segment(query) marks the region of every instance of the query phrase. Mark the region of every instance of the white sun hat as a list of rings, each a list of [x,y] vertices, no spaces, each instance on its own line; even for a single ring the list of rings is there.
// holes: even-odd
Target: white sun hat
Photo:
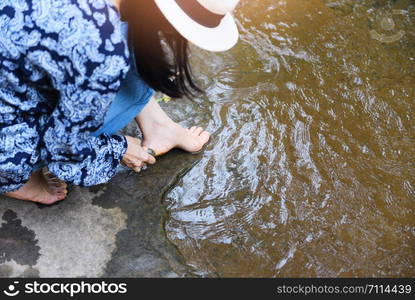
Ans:
[[[195,45],[203,49],[216,52],[229,50],[237,43],[239,36],[238,28],[232,15],[232,12],[240,1],[238,0],[154,0],[156,4],[166,18],[182,36]]]

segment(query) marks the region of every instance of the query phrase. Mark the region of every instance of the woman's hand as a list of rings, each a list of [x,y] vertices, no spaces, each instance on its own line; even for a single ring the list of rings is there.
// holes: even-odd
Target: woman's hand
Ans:
[[[147,164],[154,164],[156,161],[154,157],[147,153],[148,147],[141,147],[141,142],[139,139],[128,136],[126,136],[128,147],[126,152],[122,160],[122,163],[136,172],[140,172],[143,167]]]

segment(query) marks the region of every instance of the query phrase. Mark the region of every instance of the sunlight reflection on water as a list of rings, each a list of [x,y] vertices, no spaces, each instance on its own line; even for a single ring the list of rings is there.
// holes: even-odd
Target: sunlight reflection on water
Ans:
[[[415,25],[415,5],[410,1],[391,1],[380,7],[375,1],[337,1],[307,0],[267,1],[243,1],[237,13],[242,41],[230,52],[218,54],[196,51],[193,58],[202,82],[208,86],[207,96],[194,104],[199,113],[186,116],[192,120],[210,119],[208,126],[214,136],[202,159],[165,198],[170,215],[166,225],[168,236],[180,249],[189,264],[204,276],[287,276],[415,276],[415,257],[414,127],[415,69],[415,37],[410,31]],[[377,15],[393,9],[404,9],[408,14],[395,20],[396,29],[408,31],[406,35],[394,43],[384,43],[370,37],[370,29],[386,34],[376,23]]]

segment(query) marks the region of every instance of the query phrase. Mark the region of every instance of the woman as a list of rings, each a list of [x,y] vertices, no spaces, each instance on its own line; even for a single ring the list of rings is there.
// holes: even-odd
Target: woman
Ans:
[[[230,13],[237,4],[236,0],[117,0],[1,0],[0,8],[0,192],[12,198],[50,204],[64,199],[67,193],[67,183],[83,186],[92,186],[106,182],[113,177],[119,164],[123,164],[138,172],[147,164],[155,164],[155,156],[163,154],[176,147],[190,152],[199,151],[209,139],[209,133],[198,127],[184,128],[170,119],[153,98],[154,89],[173,97],[191,96],[200,91],[193,81],[188,61],[187,40],[206,50],[221,51],[229,49],[236,43],[238,36],[236,26]],[[133,137],[120,135],[115,133],[134,118],[142,131],[143,141]],[[47,166],[49,173],[42,172],[42,166]]]

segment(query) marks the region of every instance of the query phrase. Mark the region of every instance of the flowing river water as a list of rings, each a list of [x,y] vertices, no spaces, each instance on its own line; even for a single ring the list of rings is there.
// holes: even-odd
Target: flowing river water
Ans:
[[[415,125],[414,121],[415,79],[415,1],[340,0],[336,1],[312,0],[244,0],[236,13],[242,41],[227,53],[209,53],[195,50],[192,58],[201,81],[207,88],[206,96],[188,105],[187,118],[207,126],[215,134],[201,159],[171,190],[165,198],[169,214],[165,226],[168,237],[180,250],[189,266],[199,275],[228,277],[415,276]]]

